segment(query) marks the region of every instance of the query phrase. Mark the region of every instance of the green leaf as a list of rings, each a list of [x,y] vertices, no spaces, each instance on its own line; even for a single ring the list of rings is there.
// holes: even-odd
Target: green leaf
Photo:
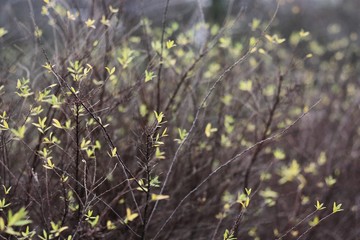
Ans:
[[[83,138],[81,143],[80,146],[81,150],[86,150],[89,146],[91,142],[90,140],[85,140],[87,139]]]
[[[112,149],[111,153],[111,157],[116,157],[117,153],[117,148],[116,147]]]
[[[93,19],[87,19],[85,22],[86,27],[95,29],[96,28],[95,25],[95,20]]]
[[[124,70],[125,69],[126,69],[133,60],[135,56],[135,52],[129,48],[126,47],[121,50],[121,56],[117,58],[118,62],[120,63]]]
[[[326,185],[330,187],[331,186],[335,184],[336,183],[336,179],[332,176],[331,175],[327,177],[326,176],[325,181]]]
[[[267,53],[263,48],[259,48],[258,51],[260,54],[266,55]]]
[[[139,108],[139,112],[142,117],[145,117],[148,112],[147,107],[145,104],[141,104]]]
[[[273,154],[274,154],[274,157],[279,160],[281,160],[285,159],[286,156],[284,152],[280,149],[276,149]]]
[[[316,210],[319,210],[317,211],[325,209],[327,207],[323,207],[324,203],[320,203],[318,200],[315,206]]]
[[[165,195],[151,194],[151,200],[154,201],[169,199],[169,195]]]
[[[0,200],[0,211],[1,211],[5,208],[11,205],[11,203],[6,203],[6,199],[4,198]]]
[[[49,236],[47,232],[45,231],[47,230],[43,230],[43,235],[42,236],[38,235],[38,237],[42,240],[48,240],[49,239],[51,235]]]
[[[278,193],[272,190],[268,187],[264,190],[260,191],[259,195],[264,198],[266,204],[271,207],[275,205],[276,202],[275,201],[278,197]]]
[[[88,221],[92,227],[95,227],[97,224],[99,220],[99,215],[95,216],[97,217],[93,217],[90,219]]]
[[[251,37],[249,41],[249,47],[251,48],[255,47],[256,42],[257,44],[257,39],[255,37]]]
[[[145,82],[151,81],[154,77],[155,79],[155,73],[151,71],[152,72],[150,72],[146,70],[145,71]]]
[[[234,236],[232,232],[231,232],[227,229],[226,229],[223,235],[223,240],[235,240],[238,238],[234,237]]]
[[[112,13],[116,13],[120,10],[118,8],[114,8],[111,4],[109,7],[110,12]]]
[[[12,226],[23,226],[31,223],[33,221],[24,219],[27,218],[27,212],[23,206],[20,210],[13,215],[12,214],[11,210],[9,210],[8,215],[8,221],[7,226],[11,227]]]
[[[334,202],[333,205],[333,213],[339,212],[345,210],[341,208],[342,204],[336,204],[336,202]]]
[[[9,126],[6,120],[3,120],[3,125],[5,129],[9,129]]]
[[[165,159],[165,152],[162,152],[159,147],[156,147],[155,154],[155,158],[158,159]]]
[[[269,42],[277,44],[280,44],[286,41],[286,39],[285,38],[281,38],[276,34],[275,34],[272,36],[271,36],[267,34],[266,33],[265,37]]]
[[[22,126],[17,129],[11,129],[11,131],[17,138],[22,139],[25,137],[26,128],[24,124],[23,126]]]
[[[252,21],[251,26],[251,30],[254,31],[259,27],[261,22],[260,19],[254,18]]]
[[[114,223],[113,224],[111,220],[107,220],[106,225],[107,230],[112,230],[116,229],[116,225]]]
[[[30,80],[29,79],[21,78],[23,79],[18,79],[17,82],[16,89],[19,91],[15,92],[18,96],[26,98],[29,96],[33,95],[33,93],[30,88],[29,85]]]
[[[150,182],[150,186],[155,187],[160,187],[160,185],[159,176],[155,176],[154,178],[151,178]]]
[[[325,152],[321,152],[317,161],[320,166],[324,165],[325,164],[327,160],[326,153]]]
[[[109,75],[113,75],[114,71],[115,73],[116,68],[114,67],[110,69],[109,67],[105,67],[105,68],[107,71]]]
[[[21,235],[20,234],[20,233],[16,231],[11,227],[8,226],[8,228],[7,226],[5,232],[10,235],[17,236]]]
[[[5,195],[9,194],[10,191],[12,187],[11,186],[8,188],[7,189],[5,185],[2,185],[4,190]]]
[[[250,200],[249,196],[243,193],[240,194],[239,192],[236,202],[241,204],[243,208],[247,208],[250,202]]]
[[[279,181],[280,184],[284,184],[284,183],[293,181],[295,178],[299,176],[300,172],[301,171],[300,166],[296,160],[293,160],[290,164],[289,166],[283,166],[281,167],[279,175],[281,176],[281,179]]]
[[[309,221],[309,225],[312,227],[314,227],[318,224],[320,220],[318,216],[315,216],[313,220]]]
[[[232,100],[233,100],[233,96],[230,94],[226,94],[225,96],[221,98],[221,100],[224,104],[228,106],[230,105]]]
[[[223,48],[228,49],[231,47],[232,43],[232,41],[230,37],[221,37],[219,40],[219,47]]]
[[[162,122],[164,115],[162,112],[158,113],[155,111],[154,110],[155,117],[157,121],[159,124],[162,123]]]
[[[175,40],[168,40],[166,43],[167,50],[168,49],[170,49],[176,46],[175,42],[173,41]]]
[[[5,227],[5,222],[3,218],[1,216],[0,218],[0,232],[3,231],[4,231]]]
[[[210,137],[212,133],[217,131],[217,128],[212,128],[212,127],[211,123],[208,123],[205,128],[205,133],[206,137],[210,138],[208,137]]]
[[[272,190],[269,187],[264,190],[260,191],[259,195],[260,193],[260,197],[261,196],[265,198],[272,198],[276,199],[278,197],[278,193]]]
[[[132,221],[136,218],[138,217],[138,213],[132,213],[130,208],[126,208],[126,217],[124,222],[127,223]]]
[[[0,38],[7,34],[9,32],[4,28],[0,28]]]
[[[53,125],[57,128],[62,129],[63,127],[59,121],[60,120],[54,119],[53,120]]]
[[[51,161],[51,158],[47,158],[46,160],[46,164],[43,165],[43,167],[47,168],[45,169],[50,169],[51,170],[55,168],[55,164]]]
[[[0,130],[8,130],[9,128],[9,126],[6,120],[4,119],[3,119],[1,124],[0,122]]]
[[[249,93],[252,89],[252,81],[250,80],[246,80],[248,81],[241,81],[239,84],[239,89],[243,91],[249,91]]]
[[[99,149],[100,151],[101,148],[101,144],[99,140],[96,140],[95,143],[94,149]]]
[[[304,38],[310,35],[310,33],[306,31],[303,30],[305,29],[301,29],[300,33],[299,31],[299,36],[302,38]]]

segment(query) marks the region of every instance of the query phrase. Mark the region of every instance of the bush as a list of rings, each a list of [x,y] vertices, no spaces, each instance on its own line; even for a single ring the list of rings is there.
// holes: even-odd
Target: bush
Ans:
[[[299,239],[306,236],[310,239],[330,238],[353,239],[359,233],[354,223],[359,209],[354,193],[358,169],[358,139],[359,96],[356,78],[359,67],[353,56],[358,51],[356,33],[339,37],[323,46],[305,29],[294,29],[289,36],[281,36],[281,22],[276,19],[279,4],[268,14],[230,11],[223,23],[200,21],[189,26],[179,21],[168,20],[168,7],[165,3],[161,22],[155,23],[148,18],[129,16],[126,4],[115,1],[45,1],[41,6],[29,4],[31,22],[26,23],[25,44],[12,45],[11,41],[21,37],[11,29],[1,28],[0,39],[7,48],[0,53],[5,71],[1,71],[1,183],[3,187],[0,204],[0,232],[3,239],[216,239]],[[343,206],[347,214],[333,214],[343,211]],[[41,8],[41,15],[37,15],[37,8]]]

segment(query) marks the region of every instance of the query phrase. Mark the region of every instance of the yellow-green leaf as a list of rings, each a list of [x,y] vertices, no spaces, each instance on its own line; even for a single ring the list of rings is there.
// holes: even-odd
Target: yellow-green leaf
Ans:
[[[94,24],[95,24],[95,20],[93,19],[88,19],[85,21],[85,25],[89,28],[91,28],[95,29],[96,28]]]
[[[154,201],[169,199],[169,195],[165,195],[151,194],[151,200]]]
[[[167,50],[168,49],[170,49],[176,46],[175,42],[173,41],[175,40],[168,40],[166,43]]]
[[[126,214],[125,223],[131,222],[132,221],[138,217],[138,213],[132,213],[130,208],[126,208]]]
[[[276,149],[273,154],[274,154],[274,157],[279,160],[281,160],[285,159],[286,156],[284,152],[280,149]]]
[[[211,123],[208,123],[205,128],[205,133],[206,137],[210,138],[208,137],[210,137],[212,133],[217,131],[217,128],[212,128],[212,127]]]
[[[313,220],[309,221],[309,225],[312,227],[314,227],[318,224],[320,220],[318,216],[315,216]]]
[[[326,185],[330,187],[331,186],[335,184],[336,183],[336,179],[332,176],[331,175],[327,177],[326,176],[325,181]]]
[[[117,148],[116,147],[112,149],[111,155],[112,157],[116,157],[117,153]]]
[[[333,213],[339,212],[345,210],[341,208],[342,204],[336,204],[336,202],[334,202],[333,205]]]
[[[151,81],[155,76],[155,73],[151,71],[152,72],[147,71],[146,69],[145,72],[145,82]]]
[[[107,71],[109,75],[111,75],[115,72],[116,68],[114,67],[113,67],[110,69],[109,67],[105,67],[105,68]]]
[[[58,121],[60,120],[54,119],[53,120],[53,126],[55,126],[57,128],[62,129],[63,128],[60,122]]]
[[[7,34],[9,32],[4,28],[0,28],[0,38]]]
[[[239,89],[243,91],[249,91],[249,93],[252,89],[252,81],[250,80],[246,80],[248,81],[241,81],[239,84]]]
[[[327,207],[323,207],[324,203],[320,203],[317,199],[317,202],[315,206],[316,210],[322,210],[326,208]]]
[[[290,164],[289,166],[285,166],[281,167],[279,175],[281,176],[281,179],[279,181],[280,184],[284,184],[284,183],[293,181],[300,173],[300,170],[301,172],[300,166],[296,160],[293,160]]]

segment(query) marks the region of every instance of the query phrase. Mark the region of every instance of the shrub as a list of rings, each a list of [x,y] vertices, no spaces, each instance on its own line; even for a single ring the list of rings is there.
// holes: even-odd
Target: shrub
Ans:
[[[351,51],[356,51],[355,34],[322,47],[305,29],[294,29],[290,36],[281,36],[281,23],[275,24],[280,1],[269,17],[257,16],[242,10],[228,15],[222,24],[200,21],[188,27],[181,22],[168,19],[168,0],[165,4],[160,25],[144,17],[129,17],[125,6],[115,1],[43,1],[40,16],[35,15],[38,7],[29,1],[30,21],[27,26],[27,46],[19,45],[1,53],[6,71],[2,72],[1,139],[1,183],[4,187],[0,203],[0,233],[3,238],[40,239],[225,239],[296,238],[325,236],[337,221],[335,216],[326,221],[330,216],[343,210],[342,202],[347,213],[340,216],[348,223],[353,221],[356,204],[346,197],[350,188],[341,184],[355,181],[357,165],[352,169],[352,160],[358,157],[357,146],[358,127],[353,123],[359,114],[358,104],[359,94],[354,90],[357,63],[351,62]],[[9,29],[1,28],[0,36],[5,43],[18,36]],[[341,234],[351,239],[356,232],[349,223]],[[18,57],[15,49],[25,49]],[[328,58],[322,56],[325,52],[334,55]]]

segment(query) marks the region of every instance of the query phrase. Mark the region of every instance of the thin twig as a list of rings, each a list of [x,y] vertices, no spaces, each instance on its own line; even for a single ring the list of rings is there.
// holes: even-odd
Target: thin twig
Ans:
[[[315,227],[309,227],[306,231],[301,234],[297,239],[298,240],[300,239],[307,234],[310,230],[314,228]],[[325,220],[334,214],[336,212],[333,212],[331,213],[320,220],[317,224],[318,225],[323,221]]]
[[[262,135],[261,140],[266,139],[268,135],[268,132],[273,121],[273,118],[278,105],[280,102],[280,98],[283,80],[283,76],[281,75],[280,74],[278,84],[277,91],[273,105],[270,111],[268,119],[265,125],[265,127]],[[254,152],[252,156],[249,164],[247,168],[246,169],[244,179],[244,189],[249,187],[248,186],[249,182],[249,178],[251,171],[252,167],[256,161],[258,156],[262,149],[262,145],[259,145]]]
[[[214,175],[220,171],[220,170],[229,165],[233,162],[237,160],[242,158],[245,154],[254,149],[258,146],[268,142],[270,142],[282,136],[291,128],[296,124],[305,116],[315,107],[319,104],[321,100],[318,100],[316,103],[311,106],[308,112],[305,112],[298,117],[294,122],[278,133],[263,140],[258,142],[244,150],[243,151],[227,161],[223,164],[221,165],[212,172],[192,190],[182,199],[170,215],[157,233],[153,239],[154,240],[158,237],[160,233],[172,218],[188,197],[192,195],[195,192],[204,184]]]
[[[168,9],[169,4],[170,0],[166,0],[165,8],[163,13],[162,24],[161,46],[160,55],[159,66],[157,76],[157,106],[156,111],[159,112],[160,110],[160,106],[161,96],[160,91],[161,93],[161,75],[163,64],[163,56],[164,42],[165,28],[166,20]]]
[[[252,50],[256,48],[260,41],[260,37],[254,44],[253,46],[250,46],[248,51],[241,57],[235,61],[232,65],[225,69],[221,75],[217,79],[211,87],[198,108],[193,121],[190,129],[188,133],[178,147],[171,162],[161,189],[159,194],[163,194],[173,168],[178,158],[180,151],[186,142],[187,142],[195,128],[201,111],[205,105],[205,104],[217,86],[229,72],[230,72],[238,65],[246,60],[251,54]],[[280,5],[280,1],[278,1],[276,8],[273,15],[268,24],[263,31],[262,35],[265,35],[268,29],[275,19]],[[158,200],[156,200],[152,213],[151,212],[149,222],[156,209],[158,204]]]
[[[73,95],[79,104],[80,102],[81,106],[83,106],[86,111],[94,120],[100,127],[106,138],[107,142],[111,149],[115,149],[115,145],[112,140],[108,132],[105,127],[99,119],[101,119],[100,118],[94,115],[94,114],[85,104],[74,91],[67,83],[64,78],[57,73],[51,64],[49,59],[44,49],[42,49],[47,62],[49,64],[51,72],[56,78],[61,86],[64,87],[69,90],[72,95],[72,97]],[[140,217],[141,222],[142,220],[141,213],[138,205],[133,191],[131,187],[131,184],[129,176],[130,176],[133,181],[143,190],[144,190],[143,186],[142,186],[131,172],[127,167],[124,162],[121,158],[118,152],[116,152],[116,157],[122,167],[123,172],[128,183],[128,186],[131,191],[132,198],[135,204]]]
[[[280,240],[284,237],[286,236],[298,226],[303,222],[308,219],[308,218],[312,216],[317,212],[318,212],[318,210],[314,210],[313,212],[309,214],[304,218],[296,224],[289,229],[282,235],[278,238],[275,240]]]

